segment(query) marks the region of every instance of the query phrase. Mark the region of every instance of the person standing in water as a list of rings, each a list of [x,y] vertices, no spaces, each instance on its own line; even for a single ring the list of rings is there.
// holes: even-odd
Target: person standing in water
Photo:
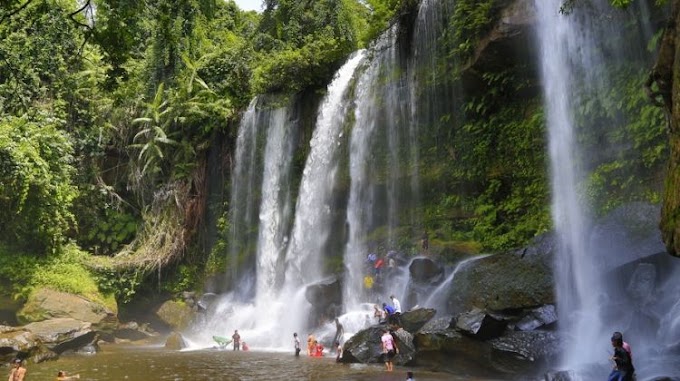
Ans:
[[[308,356],[312,356],[314,353],[316,344],[316,340],[313,334],[311,333],[309,333],[307,341],[307,350]]]
[[[240,340],[241,338],[238,332],[238,330],[235,330],[233,336],[232,334],[233,344],[233,350],[235,351],[239,351],[240,349]]]
[[[300,340],[297,333],[293,333],[294,341],[295,356],[298,357],[301,350],[300,341]]]
[[[336,352],[336,362],[340,362],[342,358],[343,354],[343,349],[339,342],[337,341],[335,342]]]
[[[409,371],[407,373],[407,377],[406,381],[414,381],[414,380],[413,376],[414,378],[413,372]]]
[[[27,370],[22,364],[22,360],[16,357],[12,362],[12,368],[10,372],[8,381],[24,381],[27,371]]]
[[[394,357],[398,352],[394,339],[387,329],[385,329],[381,337],[382,349],[386,370],[389,372],[393,371],[393,363],[392,361]]]
[[[608,381],[632,381],[633,379],[634,368],[629,354],[623,347],[623,341],[621,336],[614,334],[611,339],[611,343],[614,350],[613,356],[610,359],[614,361],[615,365],[608,378]]]
[[[336,316],[335,320],[336,328],[336,332],[334,337],[333,342],[339,342],[341,341],[344,334],[344,328],[342,324],[340,323],[338,318]]]

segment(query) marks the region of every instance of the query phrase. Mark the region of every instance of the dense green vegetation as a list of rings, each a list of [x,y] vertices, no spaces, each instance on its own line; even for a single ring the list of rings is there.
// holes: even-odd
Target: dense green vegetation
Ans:
[[[396,19],[415,10],[417,0],[264,0],[264,13],[242,12],[232,1],[192,0],[145,2],[130,0],[12,0],[0,2],[0,276],[15,285],[9,292],[23,298],[35,287],[45,286],[94,298],[115,295],[119,302],[128,302],[141,285],[170,280],[156,291],[175,293],[195,286],[203,273],[225,268],[225,258],[214,255],[228,246],[224,239],[214,244],[212,257],[196,243],[206,213],[206,155],[217,134],[233,145],[240,113],[256,93],[321,92],[346,57],[357,48],[367,46]],[[519,246],[550,228],[541,99],[535,91],[516,97],[535,85],[528,80],[530,69],[520,66],[479,74],[481,91],[468,95],[457,108],[424,128],[423,181],[427,188],[424,223],[438,245],[460,251],[500,250]],[[581,117],[608,126],[618,119],[622,125],[590,131],[586,144],[606,139],[627,144],[640,156],[594,158],[587,191],[594,200],[608,200],[596,209],[602,213],[628,200],[658,200],[659,176],[666,149],[659,110],[647,105],[639,89],[644,74],[612,66],[617,85],[603,97],[584,98]],[[435,78],[446,86],[456,84],[467,65],[472,63],[476,47],[498,17],[502,0],[456,0],[439,41]],[[217,227],[224,232],[230,228],[225,214]]]

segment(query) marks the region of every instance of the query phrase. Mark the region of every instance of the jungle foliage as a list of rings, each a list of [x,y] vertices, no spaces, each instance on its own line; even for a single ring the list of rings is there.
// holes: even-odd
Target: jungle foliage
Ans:
[[[175,292],[192,286],[202,272],[225,268],[224,260],[203,252],[195,242],[205,209],[207,153],[218,133],[233,142],[240,113],[255,94],[268,92],[289,93],[323,89],[347,55],[368,45],[397,18],[416,9],[416,0],[265,0],[262,14],[241,11],[232,0],[159,0],[151,3],[132,0],[0,0],[0,276],[20,288],[11,291],[22,297],[39,285],[88,296],[100,291],[126,303],[149,278],[165,276],[161,268],[175,269],[163,291]],[[549,228],[541,101],[536,97],[516,98],[512,95],[529,87],[520,72],[524,67],[482,74],[484,92],[462,100],[459,115],[444,115],[433,128],[431,151],[423,153],[423,181],[432,183],[425,207],[425,222],[443,244],[456,241],[474,251],[504,249],[519,245]],[[631,198],[657,200],[656,185],[666,150],[659,111],[646,104],[639,88],[643,74],[613,66],[617,86],[601,98],[584,98],[582,117],[608,124],[612,120],[627,120],[614,128],[593,131],[587,142],[595,145],[599,139],[613,139],[641,155],[613,160],[603,157],[593,161],[588,191],[595,198],[603,193],[613,195],[598,210],[605,211]],[[438,77],[451,84],[460,78],[452,63],[462,64],[473,57],[476,45],[497,19],[502,0],[458,0],[447,16],[450,20],[442,34]],[[219,222],[225,230],[230,222],[223,218]],[[630,173],[621,183],[619,174]],[[615,6],[628,2],[612,0]]]

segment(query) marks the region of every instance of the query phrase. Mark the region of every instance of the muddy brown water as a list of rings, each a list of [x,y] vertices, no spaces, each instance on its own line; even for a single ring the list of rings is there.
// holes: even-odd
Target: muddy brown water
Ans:
[[[208,380],[241,381],[293,381],[405,381],[407,371],[414,371],[416,381],[500,381],[500,379],[482,378],[428,371],[420,368],[395,366],[393,372],[389,373],[379,364],[337,364],[333,357],[311,358],[304,356],[297,358],[288,353],[256,352],[236,352],[225,350],[170,351],[162,348],[144,347],[106,346],[97,355],[78,355],[62,356],[59,360],[37,364],[28,364],[27,381],[55,380],[58,371],[63,370],[71,374],[80,374],[80,381],[140,381],[163,380],[181,381]]]

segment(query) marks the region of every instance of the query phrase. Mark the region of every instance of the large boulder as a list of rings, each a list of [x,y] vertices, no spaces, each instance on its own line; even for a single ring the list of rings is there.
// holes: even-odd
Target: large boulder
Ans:
[[[385,326],[375,325],[360,331],[344,343],[343,350],[343,355],[342,362],[349,363],[376,363],[381,362],[382,354],[382,344],[381,339]],[[408,332],[402,329],[393,332],[393,336],[399,352],[393,360],[396,365],[403,365],[411,363],[414,359],[416,350],[413,341],[413,336]]]
[[[42,344],[55,353],[60,354],[66,351],[71,350],[75,351],[85,346],[94,343],[97,339],[97,333],[91,329],[93,324],[69,318],[57,318],[28,324],[23,328],[35,335]]]
[[[549,304],[554,304],[555,298],[553,291],[554,280],[552,270],[553,254],[555,247],[555,242],[553,236],[547,235],[540,238],[531,246],[522,250],[498,254],[482,258],[469,263],[457,273],[453,280],[447,306],[449,311],[454,314],[470,310],[476,307],[488,311],[498,311],[524,309]]]
[[[491,362],[492,348],[487,342],[481,341],[468,337],[453,329],[448,328],[440,329],[447,324],[446,319],[436,319],[429,323],[414,335],[414,344],[417,349],[416,356],[416,364],[434,371],[441,371],[459,374],[474,374],[478,376],[496,376],[497,372],[489,366]]]
[[[561,349],[559,345],[559,337],[555,332],[545,331],[510,331],[505,335],[489,340],[494,349],[503,352],[511,353],[529,361],[541,361],[546,362],[555,359]]]
[[[429,321],[434,317],[436,313],[436,309],[424,308],[418,308],[413,310],[407,311],[401,314],[400,319],[402,328],[407,331],[413,333],[417,332],[421,328]]]
[[[0,361],[7,364],[13,357],[31,358],[33,362],[39,362],[54,358],[57,355],[44,346],[36,335],[31,332],[19,327],[0,326]]]
[[[312,310],[310,314],[310,322],[314,323],[336,317],[340,315],[342,311],[342,286],[340,280],[336,277],[330,277],[306,287],[305,294],[305,298],[312,306]]]
[[[114,302],[112,308],[88,299],[82,296],[66,293],[45,288],[41,288],[31,293],[23,307],[17,315],[20,322],[25,323],[37,322],[49,319],[58,318],[69,318],[90,323],[98,329],[114,329],[117,324],[117,312]]]
[[[592,252],[600,253],[597,258],[607,262],[599,264],[605,268],[614,268],[629,262],[657,253],[664,252],[665,248],[658,225],[660,210],[658,206],[641,202],[634,202],[620,206],[598,221],[593,228],[589,237],[590,245]]]
[[[188,327],[195,315],[191,308],[184,303],[171,300],[163,303],[156,311],[156,316],[165,324],[172,329],[181,331]]]
[[[427,284],[434,284],[442,280],[444,273],[444,268],[432,259],[425,257],[420,257],[412,260],[409,269],[410,279],[416,283]]]

